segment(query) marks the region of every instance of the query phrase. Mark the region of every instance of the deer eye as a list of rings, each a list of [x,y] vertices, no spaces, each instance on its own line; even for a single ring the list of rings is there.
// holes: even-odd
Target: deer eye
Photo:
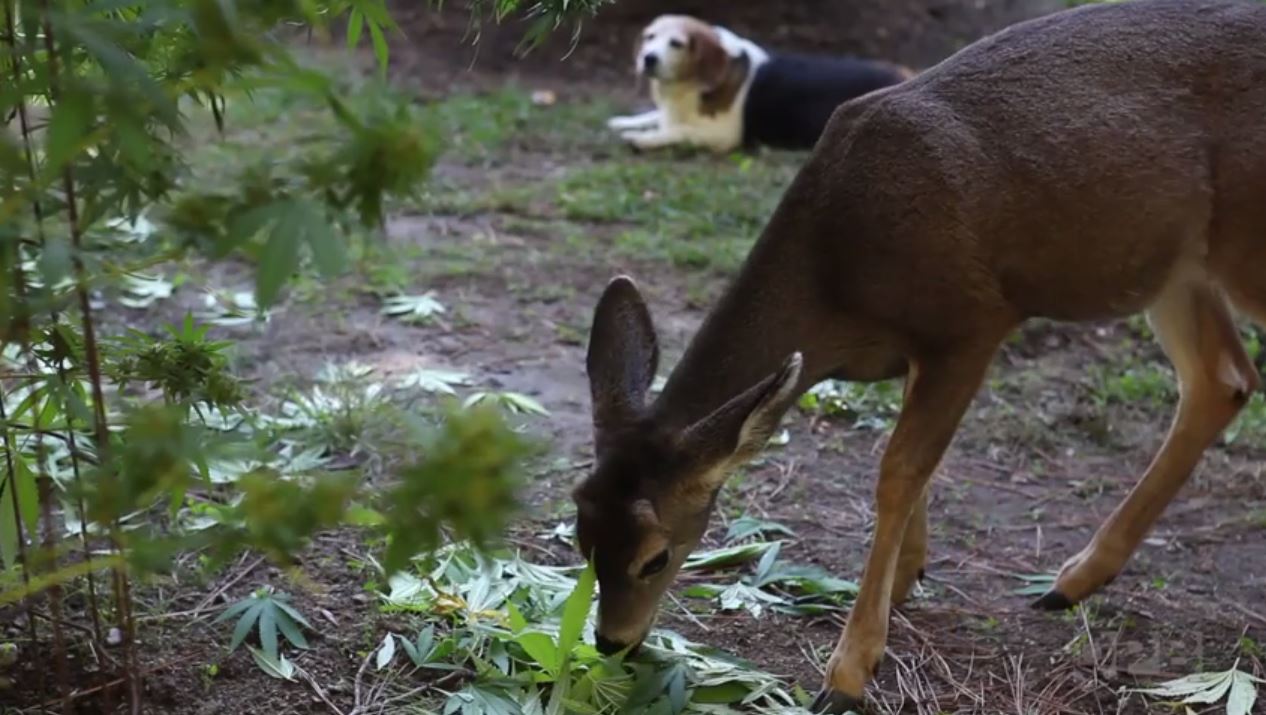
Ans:
[[[644,564],[639,574],[639,578],[645,579],[655,575],[664,570],[668,563],[669,557],[669,551],[666,549],[660,552]]]
[[[683,46],[683,42],[679,39],[674,38],[669,40],[669,44],[671,48],[677,49],[681,49]]]

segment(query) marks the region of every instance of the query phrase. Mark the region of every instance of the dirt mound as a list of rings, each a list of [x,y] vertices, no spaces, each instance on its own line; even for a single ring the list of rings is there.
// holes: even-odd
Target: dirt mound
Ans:
[[[629,53],[638,27],[662,12],[688,13],[725,25],[768,46],[789,50],[878,56],[918,68],[928,67],[978,38],[1017,22],[1062,9],[1066,0],[782,0],[734,0],[723,4],[708,0],[618,0],[574,34],[563,28],[551,35],[547,42],[520,59],[514,55],[526,27],[522,20],[512,19],[478,28],[469,28],[466,6],[454,3],[439,11],[398,2],[394,11],[411,44],[417,49],[426,44],[429,55],[441,47],[485,71],[540,72],[577,76],[629,76]]]

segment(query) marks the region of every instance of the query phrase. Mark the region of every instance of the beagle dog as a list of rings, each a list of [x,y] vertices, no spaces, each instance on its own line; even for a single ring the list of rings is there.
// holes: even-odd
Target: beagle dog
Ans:
[[[706,23],[689,15],[661,15],[645,27],[635,50],[635,73],[649,80],[655,109],[641,114],[612,117],[606,125],[637,149],[652,149],[677,144],[698,146],[724,153],[740,147],[749,148],[759,145],[790,149],[812,149],[835,108],[847,100],[912,77],[911,70],[884,62],[847,57],[810,56],[772,52],[720,26]]]

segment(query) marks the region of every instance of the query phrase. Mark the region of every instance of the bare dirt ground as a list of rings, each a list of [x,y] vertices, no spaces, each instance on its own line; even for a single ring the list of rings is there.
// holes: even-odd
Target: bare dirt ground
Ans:
[[[495,152],[468,154],[459,142],[437,170],[435,196],[394,216],[389,244],[404,257],[412,291],[435,290],[456,312],[443,325],[407,326],[385,319],[352,280],[292,298],[268,327],[227,330],[242,343],[237,367],[264,385],[308,380],[324,362],[356,359],[390,376],[419,366],[461,367],[486,386],[531,394],[552,412],[535,427],[550,442],[552,459],[535,477],[517,533],[530,536],[571,518],[567,494],[590,460],[588,394],[582,360],[590,311],[607,279],[621,271],[637,277],[653,309],[670,368],[802,157],[761,153],[744,162],[694,154],[638,157],[612,142],[599,125],[607,108],[625,109],[641,102],[626,67],[630,33],[653,9],[645,4],[586,27],[578,50],[563,62],[557,43],[520,62],[508,58],[514,26],[486,33],[478,54],[463,42],[462,14],[405,11],[407,39],[393,48],[392,77],[427,102],[458,92],[554,90],[558,107],[522,106]],[[1052,614],[1031,610],[1019,575],[1051,572],[1081,547],[1145,467],[1164,433],[1173,399],[1163,361],[1138,320],[1079,326],[1033,324],[1007,345],[934,481],[930,564],[920,593],[894,615],[889,654],[874,688],[875,711],[922,713],[1143,713],[1146,705],[1120,689],[1238,663],[1262,676],[1260,643],[1266,644],[1266,488],[1262,432],[1249,429],[1211,454],[1117,581],[1077,612]],[[308,684],[269,680],[241,653],[223,656],[224,628],[210,626],[207,610],[264,582],[284,583],[321,628],[313,649],[296,658],[337,707],[348,708],[364,655],[392,624],[365,591],[364,545],[345,533],[324,536],[303,558],[300,581],[249,555],[209,582],[167,579],[143,588],[139,612],[176,614],[143,621],[141,654],[147,671],[147,713],[331,712]],[[730,519],[746,512],[781,522],[797,533],[785,555],[857,579],[872,526],[871,489],[887,431],[792,411],[786,423],[791,440],[727,485],[708,541],[715,544]],[[986,31],[1051,8],[1049,2],[837,2],[826,16],[818,3],[736,3],[722,15],[736,28],[776,43],[875,53],[924,67]],[[661,624],[731,651],[813,690],[840,627],[839,620],[685,610],[665,600]],[[138,327],[171,320],[198,299],[193,294],[179,304],[127,316]],[[222,285],[249,282],[247,270],[229,266],[203,278]],[[677,172],[705,195],[679,204]],[[565,548],[536,545],[538,559],[574,561]],[[573,111],[583,117],[562,133],[540,128]],[[102,712],[107,703],[86,697],[80,712]],[[687,1],[679,8],[696,11],[712,4]]]

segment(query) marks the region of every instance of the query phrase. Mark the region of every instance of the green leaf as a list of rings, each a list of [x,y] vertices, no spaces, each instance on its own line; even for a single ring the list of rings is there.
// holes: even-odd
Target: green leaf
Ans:
[[[519,643],[538,666],[551,675],[557,676],[562,662],[562,655],[553,640],[549,635],[539,632],[524,632],[515,637],[515,642]]]
[[[349,525],[363,527],[374,527],[383,525],[386,519],[380,511],[358,504],[352,504],[347,510],[345,514],[345,522]]]
[[[18,452],[13,455],[13,478],[8,480],[0,479],[5,488],[0,491],[3,495],[0,499],[0,561],[7,566],[13,566],[17,561],[19,536],[13,506],[13,499],[17,499],[18,515],[27,532],[28,540],[33,541],[38,538],[39,513],[38,489],[36,476],[30,465],[26,455]]]
[[[216,618],[212,623],[220,623],[229,620],[245,611],[258,603],[254,598],[245,598],[231,605]]]
[[[381,312],[386,315],[397,317],[408,322],[423,322],[446,312],[446,308],[435,296],[434,291],[429,291],[420,295],[410,295],[394,296],[386,298]]]
[[[228,651],[233,652],[242,642],[249,633],[252,627],[260,617],[260,615],[266,604],[257,601],[251,604],[239,620],[234,630]]]
[[[472,378],[468,373],[438,369],[432,369],[423,368],[414,371],[400,380],[399,385],[402,389],[418,389],[432,393],[451,395],[457,395],[454,387],[470,385]]]
[[[279,603],[276,614],[276,622],[285,638],[294,646],[306,650],[309,646],[305,636],[287,610],[282,608]]]
[[[435,650],[434,641],[434,626],[430,625],[420,631],[416,640],[416,651],[418,655],[415,661],[427,662]]]
[[[420,667],[425,662],[424,657],[413,643],[406,639],[401,637],[400,642],[401,647],[405,650],[407,656],[415,665]]]
[[[360,10],[353,8],[349,16],[346,38],[348,49],[355,49],[359,44],[366,20]]]
[[[262,671],[271,677],[287,680],[293,680],[296,670],[293,664],[283,656],[272,658],[262,651],[251,647],[250,651],[255,662]]]
[[[259,634],[262,651],[271,659],[276,660],[278,656],[278,651],[276,619],[276,610],[271,603],[263,602],[259,618]]]
[[[1227,696],[1227,715],[1250,715],[1257,698],[1257,691],[1253,680],[1244,673],[1237,671],[1233,677],[1233,682]]]
[[[1029,574],[1013,573],[1009,575],[1026,582],[1027,586],[1017,588],[1012,590],[1012,593],[1016,595],[1041,595],[1047,592],[1054,584],[1057,574],[1053,573]]]
[[[266,308],[274,304],[284,284],[298,268],[301,236],[294,225],[286,221],[280,221],[274,227],[260,254],[256,277],[256,301],[260,307]]]
[[[763,520],[745,514],[731,522],[725,538],[726,543],[731,543],[739,541],[755,536],[763,535],[782,534],[793,538],[796,534],[789,528],[781,523]]]
[[[385,76],[388,66],[389,52],[388,45],[381,26],[376,22],[368,22],[374,53],[379,66],[380,75]]]
[[[395,646],[396,638],[394,634],[388,633],[384,638],[377,652],[375,662],[377,670],[381,670],[392,662],[395,655]]]
[[[671,707],[671,712],[676,715],[684,711],[686,704],[685,681],[685,669],[680,663],[674,666],[668,681],[668,694]]]
[[[1262,681],[1249,674],[1239,670],[1236,665],[1227,671],[1198,673],[1167,681],[1150,688],[1133,689],[1132,691],[1185,704],[1212,704],[1226,698],[1226,711],[1228,715],[1247,715],[1255,704],[1257,695],[1255,683]]]
[[[559,649],[563,657],[569,655],[580,638],[591,608],[591,604],[596,582],[596,573],[591,562],[587,562],[577,581],[576,586],[564,604],[559,633]]]
[[[507,602],[506,605],[509,623],[511,628],[511,632],[516,634],[524,630],[527,626],[527,622],[521,611],[517,608],[513,602]]]
[[[86,148],[86,141],[93,119],[93,110],[91,98],[87,93],[77,91],[64,93],[52,108],[44,144],[47,171],[59,171],[64,164]]]
[[[281,597],[279,596],[272,599],[275,606],[284,612],[297,622],[309,630],[314,630],[309,621],[298,611]]]
[[[515,392],[503,393],[502,398],[508,407],[517,412],[544,416],[548,416],[550,413],[541,403],[526,395]]]
[[[759,558],[777,542],[754,542],[745,544],[696,553],[688,557],[683,566],[683,570],[698,570],[719,569],[743,564]]]
[[[775,542],[772,548],[768,549],[762,556],[757,565],[754,577],[755,581],[759,582],[766,578],[772,571],[777,560],[780,550],[781,542]]]
[[[322,208],[311,201],[298,201],[295,211],[304,235],[313,255],[314,262],[322,275],[328,278],[337,276],[345,270],[348,263],[346,248],[335,233]]]
[[[692,692],[691,703],[714,704],[731,704],[739,702],[751,692],[750,688],[741,682],[731,681],[722,684],[700,687]]]
[[[720,606],[723,611],[737,610],[741,608],[746,610],[755,618],[760,618],[763,613],[766,604],[782,605],[787,602],[782,598],[741,582],[736,582],[727,588],[719,594]]]

